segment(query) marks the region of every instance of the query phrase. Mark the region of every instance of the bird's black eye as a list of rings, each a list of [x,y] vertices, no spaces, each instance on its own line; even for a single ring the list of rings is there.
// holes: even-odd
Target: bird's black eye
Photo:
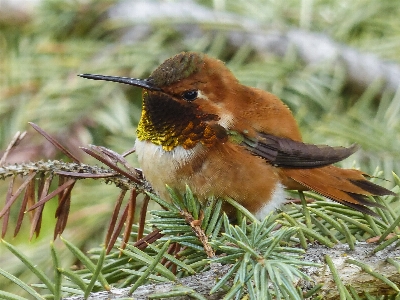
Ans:
[[[194,101],[198,96],[198,90],[189,90],[184,92],[183,93],[182,95],[183,99],[184,99],[188,101]]]

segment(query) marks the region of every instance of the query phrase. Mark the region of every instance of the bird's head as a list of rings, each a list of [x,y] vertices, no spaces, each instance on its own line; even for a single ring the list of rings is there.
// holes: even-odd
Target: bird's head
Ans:
[[[137,132],[139,140],[147,140],[157,145],[161,145],[164,150],[169,151],[180,145],[186,149],[191,149],[199,143],[209,147],[218,142],[224,142],[227,138],[227,131],[232,124],[233,117],[226,104],[235,97],[235,87],[238,81],[223,62],[203,54],[191,52],[183,52],[165,61],[146,79],[137,79],[124,77],[84,74],[78,76],[90,79],[111,81],[136,86],[143,88],[143,101],[141,118],[138,127]]]

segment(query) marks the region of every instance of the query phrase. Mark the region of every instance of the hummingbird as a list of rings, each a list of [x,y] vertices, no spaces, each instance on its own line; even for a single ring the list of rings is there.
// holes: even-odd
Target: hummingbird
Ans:
[[[369,196],[395,195],[393,192],[368,180],[370,176],[363,172],[355,169],[345,169],[332,165],[352,155],[359,148],[355,145],[348,147],[320,145],[304,143],[296,121],[290,109],[276,96],[266,91],[241,84],[223,62],[202,53],[190,52],[182,52],[166,60],[145,79],[89,74],[79,74],[83,78],[116,82],[143,88],[141,117],[138,124],[135,148],[144,176],[159,196],[168,199],[169,195],[165,185],[183,193],[187,184],[199,200],[204,202],[211,197],[230,197],[245,207],[259,219],[263,219],[266,215],[286,201],[285,190],[310,190],[366,214],[377,215],[368,206],[383,207],[379,204],[369,200]],[[223,208],[229,214],[233,214],[232,207]]]

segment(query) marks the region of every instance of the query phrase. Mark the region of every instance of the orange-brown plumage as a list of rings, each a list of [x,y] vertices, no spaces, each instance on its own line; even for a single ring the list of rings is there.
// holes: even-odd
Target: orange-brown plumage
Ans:
[[[233,198],[260,218],[284,201],[283,189],[312,190],[324,196],[366,213],[374,214],[366,205],[379,206],[367,200],[368,195],[394,195],[391,191],[370,182],[361,171],[350,169],[342,169],[331,165],[353,154],[356,148],[317,146],[303,143],[297,124],[289,108],[277,97],[265,91],[240,84],[234,76],[222,62],[202,54],[188,52],[179,54],[169,59],[162,64],[145,80],[85,74],[81,76],[92,79],[114,81],[144,87],[142,118],[139,123],[136,150],[144,175],[159,195],[168,197],[165,184],[183,192],[187,183],[200,200],[213,196]]]

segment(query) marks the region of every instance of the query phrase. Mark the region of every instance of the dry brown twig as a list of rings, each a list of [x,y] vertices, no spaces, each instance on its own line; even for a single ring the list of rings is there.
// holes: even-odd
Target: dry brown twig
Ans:
[[[54,239],[61,235],[67,224],[71,202],[71,192],[78,179],[96,179],[101,178],[107,181],[113,181],[121,190],[114,209],[105,241],[107,252],[110,252],[125,225],[121,248],[125,248],[135,216],[136,202],[137,197],[145,191],[151,191],[150,187],[143,178],[140,170],[130,166],[122,155],[106,148],[92,145],[88,148],[81,148],[87,153],[105,164],[109,169],[88,166],[82,163],[66,148],[36,124],[30,123],[33,128],[64,154],[74,162],[66,163],[55,161],[23,164],[7,165],[6,161],[9,154],[15,148],[26,134],[19,132],[15,135],[1,158],[0,173],[1,178],[11,177],[5,205],[0,212],[0,218],[3,218],[2,237],[6,235],[11,208],[18,199],[23,195],[15,228],[14,235],[19,233],[24,217],[28,212],[31,217],[30,239],[34,235],[38,236],[40,232],[43,209],[46,203],[52,199],[58,196],[58,205],[55,215],[57,220],[54,231]],[[141,212],[140,230],[143,235],[144,222],[149,198],[146,195]],[[120,217],[118,217],[125,194],[130,191],[129,199]],[[15,191],[15,179],[19,175],[25,179]],[[58,178],[58,185],[56,189],[49,191],[54,178]],[[121,168],[118,164],[122,165],[125,169]],[[139,235],[138,240],[142,237]]]

